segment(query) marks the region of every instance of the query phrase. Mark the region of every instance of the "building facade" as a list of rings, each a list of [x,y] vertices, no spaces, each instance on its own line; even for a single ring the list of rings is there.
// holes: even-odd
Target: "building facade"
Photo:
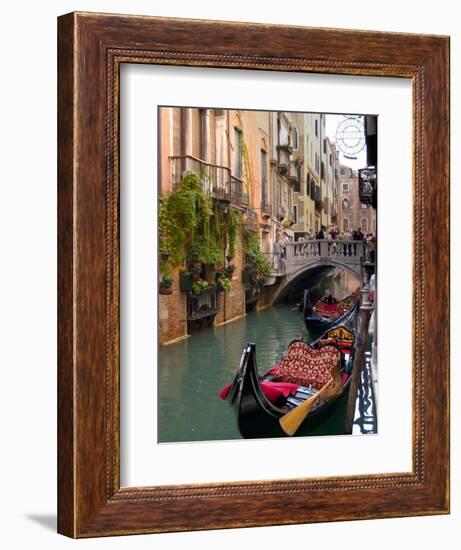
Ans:
[[[225,225],[230,218],[241,220],[231,251],[228,236],[220,241],[214,265],[210,266],[199,260],[201,273],[194,276],[198,281],[209,280],[209,289],[200,296],[193,296],[185,281],[185,273],[190,273],[194,263],[186,253],[174,265],[168,257],[171,251],[159,249],[161,287],[159,297],[160,324],[159,337],[161,345],[186,337],[192,331],[211,324],[221,324],[243,316],[250,307],[268,302],[262,298],[268,287],[278,284],[283,276],[283,266],[280,261],[280,244],[289,240],[298,240],[320,230],[321,226],[331,226],[337,217],[338,194],[337,183],[337,154],[334,146],[325,135],[325,114],[186,108],[161,108],[159,112],[160,153],[159,158],[159,195],[161,203],[180,189],[186,173],[196,174],[206,195],[212,197],[214,214]],[[231,287],[220,293],[214,287],[215,276],[213,270],[218,273],[225,272]],[[171,279],[168,289],[164,288],[167,279]]]
[[[375,209],[360,202],[358,178],[357,172],[344,165],[339,166],[338,188],[339,210],[338,224],[340,231],[347,232],[351,232],[360,229],[366,235],[371,233],[376,237],[376,209]]]

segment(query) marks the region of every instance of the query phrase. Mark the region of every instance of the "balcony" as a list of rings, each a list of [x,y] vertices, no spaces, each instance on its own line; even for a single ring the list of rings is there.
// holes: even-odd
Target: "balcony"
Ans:
[[[247,207],[249,203],[248,195],[245,191],[244,185],[243,181],[235,176],[231,175],[230,182],[230,192],[231,200],[232,204],[239,205],[237,206]]]
[[[288,175],[290,171],[290,168],[292,152],[290,145],[286,144],[277,146],[277,165],[279,172],[283,175]]]
[[[195,321],[206,317],[215,316],[219,309],[219,292],[215,289],[203,291],[203,293],[197,296],[190,292],[187,294],[187,321]]]
[[[231,203],[237,206],[247,206],[248,202],[248,195],[244,193],[244,186],[242,180],[231,175],[231,170],[227,167],[208,163],[198,158],[187,155],[182,156],[170,156],[171,179],[173,192],[179,188],[183,178],[186,173],[191,171],[199,175],[202,182],[203,191],[212,195],[215,199]]]

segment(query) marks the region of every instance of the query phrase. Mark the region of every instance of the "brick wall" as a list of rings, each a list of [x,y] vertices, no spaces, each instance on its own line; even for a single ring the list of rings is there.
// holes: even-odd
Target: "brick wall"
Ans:
[[[175,268],[173,272],[173,293],[169,295],[159,295],[159,344],[163,345],[187,335],[186,306],[186,294],[179,291],[179,268]]]

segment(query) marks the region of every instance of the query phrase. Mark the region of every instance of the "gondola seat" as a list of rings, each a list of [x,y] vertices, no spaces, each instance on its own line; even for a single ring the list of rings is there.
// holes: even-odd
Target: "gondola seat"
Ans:
[[[339,349],[331,345],[327,345],[319,349],[315,349],[306,343],[301,341],[295,341],[289,347],[280,364],[271,371],[274,381],[279,381],[288,382],[314,388],[318,390],[332,379],[331,371],[340,361],[341,357],[341,353]]]

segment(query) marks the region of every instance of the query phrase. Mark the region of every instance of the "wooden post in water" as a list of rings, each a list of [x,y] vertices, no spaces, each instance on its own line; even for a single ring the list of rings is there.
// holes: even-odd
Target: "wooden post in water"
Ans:
[[[353,366],[352,370],[346,414],[345,423],[345,434],[352,434],[352,427],[354,419],[359,385],[362,371],[364,366],[365,352],[371,315],[373,307],[369,300],[369,289],[367,284],[361,291],[361,299],[359,325],[360,343],[356,346]]]

